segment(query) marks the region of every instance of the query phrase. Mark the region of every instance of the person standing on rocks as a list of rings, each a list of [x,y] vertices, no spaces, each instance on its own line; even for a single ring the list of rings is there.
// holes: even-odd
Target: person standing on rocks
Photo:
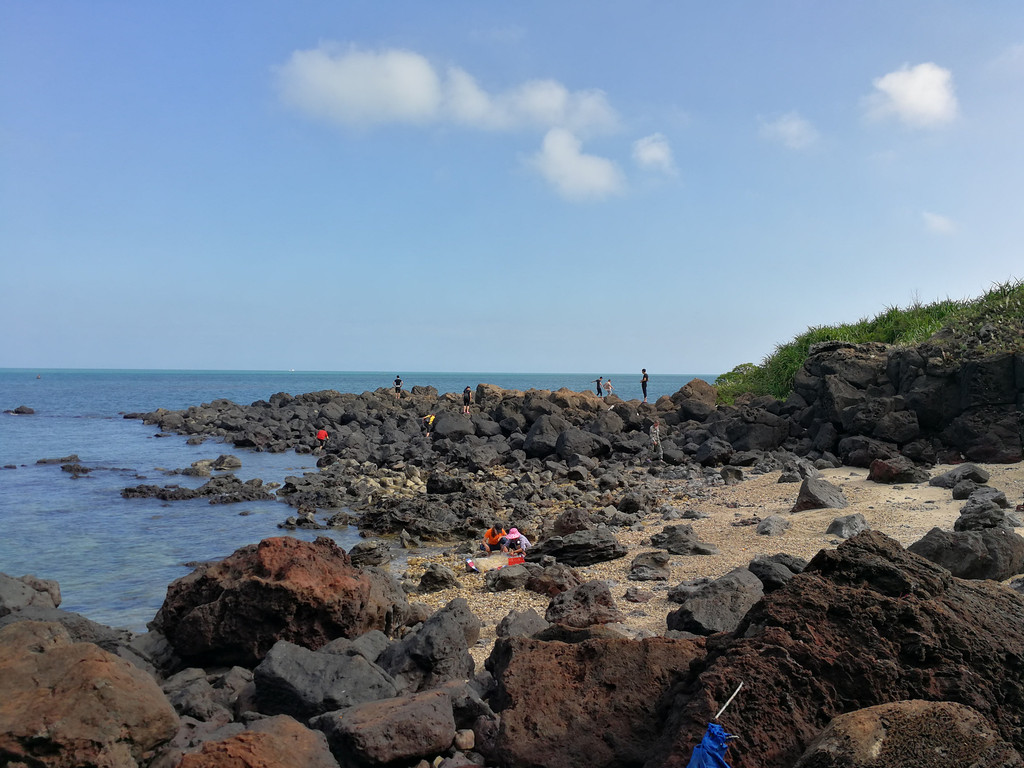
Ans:
[[[644,367],[642,370],[642,375],[641,384],[643,396],[643,403],[647,403],[648,391],[648,384],[649,378],[647,372]]]
[[[471,387],[467,386],[463,391],[463,406],[462,413],[466,415],[470,415],[470,406],[472,402],[472,392]]]
[[[602,385],[603,377],[600,377],[592,382],[595,383],[597,396],[600,397],[602,396]]]
[[[425,433],[425,437],[428,438],[430,437],[432,426],[435,420],[435,414],[429,414],[422,418],[422,422]]]
[[[610,378],[605,381],[603,385],[605,392],[606,397],[612,394],[614,388],[612,385]]]
[[[650,448],[651,454],[661,461],[664,461],[663,450],[660,435],[660,422],[655,420],[650,429]]]
[[[328,439],[328,434],[325,428],[320,428],[316,434],[316,438],[318,442],[317,450],[322,452]]]
[[[402,389],[403,382],[400,375],[396,375],[394,382],[394,389],[397,396],[401,393]]]

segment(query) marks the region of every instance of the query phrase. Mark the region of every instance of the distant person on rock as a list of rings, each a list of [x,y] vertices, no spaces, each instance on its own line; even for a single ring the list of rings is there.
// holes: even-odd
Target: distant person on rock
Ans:
[[[641,384],[643,396],[643,402],[647,404],[648,388],[648,384],[649,378],[647,372],[644,367],[642,370],[642,375]]]
[[[603,377],[599,377],[594,381],[596,388],[596,393],[598,397],[602,397],[602,385]]]
[[[605,396],[610,396],[613,392],[614,387],[611,382],[610,378],[605,381],[603,385],[605,392]]]
[[[394,388],[396,395],[400,394],[402,390],[403,382],[400,376],[396,375],[394,382]]]
[[[470,406],[472,402],[473,393],[470,387],[466,385],[466,387],[463,391],[463,406],[462,413],[468,415],[470,414]]]
[[[508,540],[508,553],[511,555],[516,555],[520,556],[525,555],[526,552],[532,545],[528,538],[524,535],[516,528],[513,527],[509,529],[507,536]]]
[[[321,428],[316,434],[316,438],[318,442],[317,450],[323,450],[328,439],[328,434],[325,429]]]
[[[435,414],[429,414],[422,418],[422,423],[426,438],[429,438],[431,433],[433,424],[435,420]]]
[[[507,533],[499,523],[494,523],[484,534],[480,549],[489,555],[496,550],[507,553],[508,549],[508,542]]]

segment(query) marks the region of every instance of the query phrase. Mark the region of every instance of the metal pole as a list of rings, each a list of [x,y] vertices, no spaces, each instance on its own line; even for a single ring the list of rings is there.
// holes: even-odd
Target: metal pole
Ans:
[[[743,687],[743,683],[742,680],[737,688],[717,713],[714,718],[716,721],[719,717],[725,710]]]

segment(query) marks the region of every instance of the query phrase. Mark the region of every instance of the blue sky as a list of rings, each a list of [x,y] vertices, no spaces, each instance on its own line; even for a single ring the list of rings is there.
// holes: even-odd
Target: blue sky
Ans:
[[[79,367],[358,370],[717,373],[760,358],[811,325],[851,322],[911,302],[977,296],[993,284],[1024,275],[1024,4],[1017,2],[516,2],[201,2],[151,3],[0,0],[0,360],[0,367]]]

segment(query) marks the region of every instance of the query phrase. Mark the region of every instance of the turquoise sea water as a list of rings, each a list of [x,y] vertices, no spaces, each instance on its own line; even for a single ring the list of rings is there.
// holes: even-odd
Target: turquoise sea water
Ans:
[[[121,499],[121,488],[142,483],[196,487],[206,479],[164,475],[163,470],[187,467],[196,460],[232,453],[243,461],[238,477],[280,482],[287,475],[316,469],[310,455],[256,453],[212,441],[190,447],[182,436],[155,437],[156,428],[122,418],[122,413],[184,408],[224,397],[244,405],[282,391],[295,394],[326,389],[358,393],[388,386],[399,372],[407,389],[417,384],[435,386],[439,392],[457,392],[484,382],[510,389],[592,389],[597,374],[415,373],[394,371],[371,373],[0,369],[0,411],[26,404],[37,412],[29,416],[0,415],[0,466],[14,466],[0,471],[0,572],[17,577],[28,573],[60,582],[65,608],[107,625],[143,631],[162,603],[168,583],[190,572],[185,562],[222,558],[238,548],[270,536],[286,535],[276,526],[294,511],[279,501],[213,506],[202,500],[167,503],[154,499]],[[649,401],[674,392],[696,376],[651,374]],[[55,464],[37,464],[40,459],[75,455],[94,472],[76,479]],[[360,540],[356,529],[329,532],[299,531],[286,533],[306,540],[328,534],[347,550]],[[640,397],[639,374],[612,374],[616,393],[627,399]]]

